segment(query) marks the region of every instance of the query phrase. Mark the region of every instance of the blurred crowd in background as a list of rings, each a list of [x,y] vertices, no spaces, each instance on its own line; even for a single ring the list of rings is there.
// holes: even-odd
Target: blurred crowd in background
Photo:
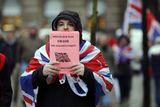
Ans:
[[[109,94],[101,98],[101,99],[98,106],[101,107],[128,107],[131,103],[131,91],[136,88],[136,92],[137,90],[139,94],[137,97],[137,99],[143,98],[138,96],[142,96],[141,89],[136,86],[133,85],[133,79],[135,76],[139,76],[140,84],[142,81],[143,76],[142,71],[142,52],[141,45],[140,45],[142,41],[141,38],[137,39],[137,37],[142,37],[141,32],[135,29],[135,30],[131,31],[131,35],[128,36],[124,35],[117,35],[120,33],[114,32],[116,33],[111,32],[99,31],[97,31],[96,36],[96,44],[102,51],[104,55],[112,73],[115,80],[114,87],[113,91]],[[12,70],[11,75],[13,94],[12,103],[12,107],[25,107],[22,99],[21,90],[19,84],[19,78],[21,74],[22,74],[33,55],[36,49],[40,47],[43,44],[48,41],[48,37],[51,30],[50,28],[46,29],[39,29],[38,27],[34,26],[29,26],[29,27],[21,29],[11,29],[7,31],[0,31],[0,45],[1,47],[6,46],[2,53],[6,54],[10,59],[11,68]],[[84,29],[83,32],[83,39],[90,41],[90,32]],[[154,53],[156,49],[152,50],[154,51],[150,51],[150,55],[151,57]],[[160,44],[160,39],[156,39],[156,44]],[[151,70],[151,76],[150,74],[151,78],[153,75],[152,68]],[[155,101],[153,98],[153,103],[155,103]],[[142,105],[142,102],[140,102],[140,105]],[[151,90],[154,91],[154,88]],[[153,63],[153,65],[157,65],[155,64]],[[158,60],[159,56],[157,59]]]

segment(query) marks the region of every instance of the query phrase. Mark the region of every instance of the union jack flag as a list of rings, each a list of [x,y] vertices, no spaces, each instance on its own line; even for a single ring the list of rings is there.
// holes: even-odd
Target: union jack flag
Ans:
[[[160,26],[159,22],[158,22],[150,11],[147,11],[147,22],[148,28],[147,26],[148,36],[152,43],[154,43],[156,38],[160,36]]]
[[[127,8],[125,12],[123,24],[122,31],[123,34],[128,35],[129,24],[138,24],[142,22],[141,20],[142,18],[140,17],[142,17],[141,13],[142,15],[142,10],[141,9],[142,5],[141,0],[128,0]]]
[[[142,4],[141,0],[128,0],[128,3],[127,8],[125,12],[124,20],[122,29],[122,33],[128,35],[129,24],[135,25],[137,26],[138,24],[138,28],[140,28],[142,23]],[[154,16],[148,8],[147,13],[147,31],[149,38],[150,41],[154,42],[155,38],[158,36],[160,36],[160,25],[158,21],[156,20]]]
[[[113,82],[112,75],[110,72],[109,68],[104,59],[102,54],[99,49],[92,45],[91,44],[90,42],[83,40],[80,45],[80,62],[84,64],[87,68],[91,69],[93,72],[94,77],[96,86],[95,89],[96,90],[95,92],[96,102],[98,102],[98,100],[102,95],[106,94],[111,90],[113,86]],[[47,43],[47,44],[43,46],[36,51],[34,56],[30,62],[30,63],[27,68],[21,76],[20,81],[23,97],[27,107],[35,107],[37,94],[38,92],[38,87],[35,89],[33,88],[32,83],[32,74],[36,69],[45,64],[49,63],[50,58],[49,57],[49,43]],[[64,79],[63,77],[66,76],[68,82],[73,92],[74,93],[79,96],[86,96],[88,88],[87,87],[85,83],[86,82],[82,80],[78,77],[72,77],[71,75],[65,74],[67,75],[63,75],[60,79]],[[72,81],[76,79],[72,79],[74,78],[78,78],[81,80],[76,82],[78,83],[76,83]],[[81,92],[83,91],[79,90],[81,88],[77,88],[77,86],[82,88],[84,93],[78,93]]]

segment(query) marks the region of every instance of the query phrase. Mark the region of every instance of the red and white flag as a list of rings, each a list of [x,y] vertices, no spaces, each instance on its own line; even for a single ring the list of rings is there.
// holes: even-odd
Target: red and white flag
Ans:
[[[129,25],[132,24],[137,24],[142,25],[142,4],[141,0],[128,0],[127,8],[125,12],[124,20],[122,29],[122,33],[126,35],[128,35]],[[156,37],[160,36],[160,25],[158,21],[156,20],[154,16],[148,8],[147,13],[147,31],[149,39],[150,40],[152,41],[150,42],[154,42]]]
[[[122,29],[122,33],[126,35],[128,35],[129,24],[137,23],[141,23],[142,21],[142,17],[141,19],[142,15],[142,8],[141,10],[142,6],[141,0],[128,0],[127,8],[125,12],[123,25]]]

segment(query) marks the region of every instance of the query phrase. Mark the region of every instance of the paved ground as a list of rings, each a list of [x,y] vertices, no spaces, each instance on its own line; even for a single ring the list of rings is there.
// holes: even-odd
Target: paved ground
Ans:
[[[137,75],[133,77],[132,84],[131,98],[130,103],[130,107],[143,107],[142,103],[143,101],[143,76],[141,75]],[[153,80],[151,80],[151,88],[152,86],[151,91],[151,107],[155,107],[154,96]]]
[[[142,81],[143,79],[141,75],[137,75],[133,77],[132,84],[131,98],[130,101],[130,107],[142,107],[142,103],[143,99],[142,100],[143,96],[143,88]]]

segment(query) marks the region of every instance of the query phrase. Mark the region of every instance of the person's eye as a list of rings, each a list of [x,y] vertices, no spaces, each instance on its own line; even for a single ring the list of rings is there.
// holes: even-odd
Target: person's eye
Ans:
[[[68,23],[68,25],[74,27],[74,24],[72,23]]]
[[[58,23],[57,26],[63,26],[63,23]]]

